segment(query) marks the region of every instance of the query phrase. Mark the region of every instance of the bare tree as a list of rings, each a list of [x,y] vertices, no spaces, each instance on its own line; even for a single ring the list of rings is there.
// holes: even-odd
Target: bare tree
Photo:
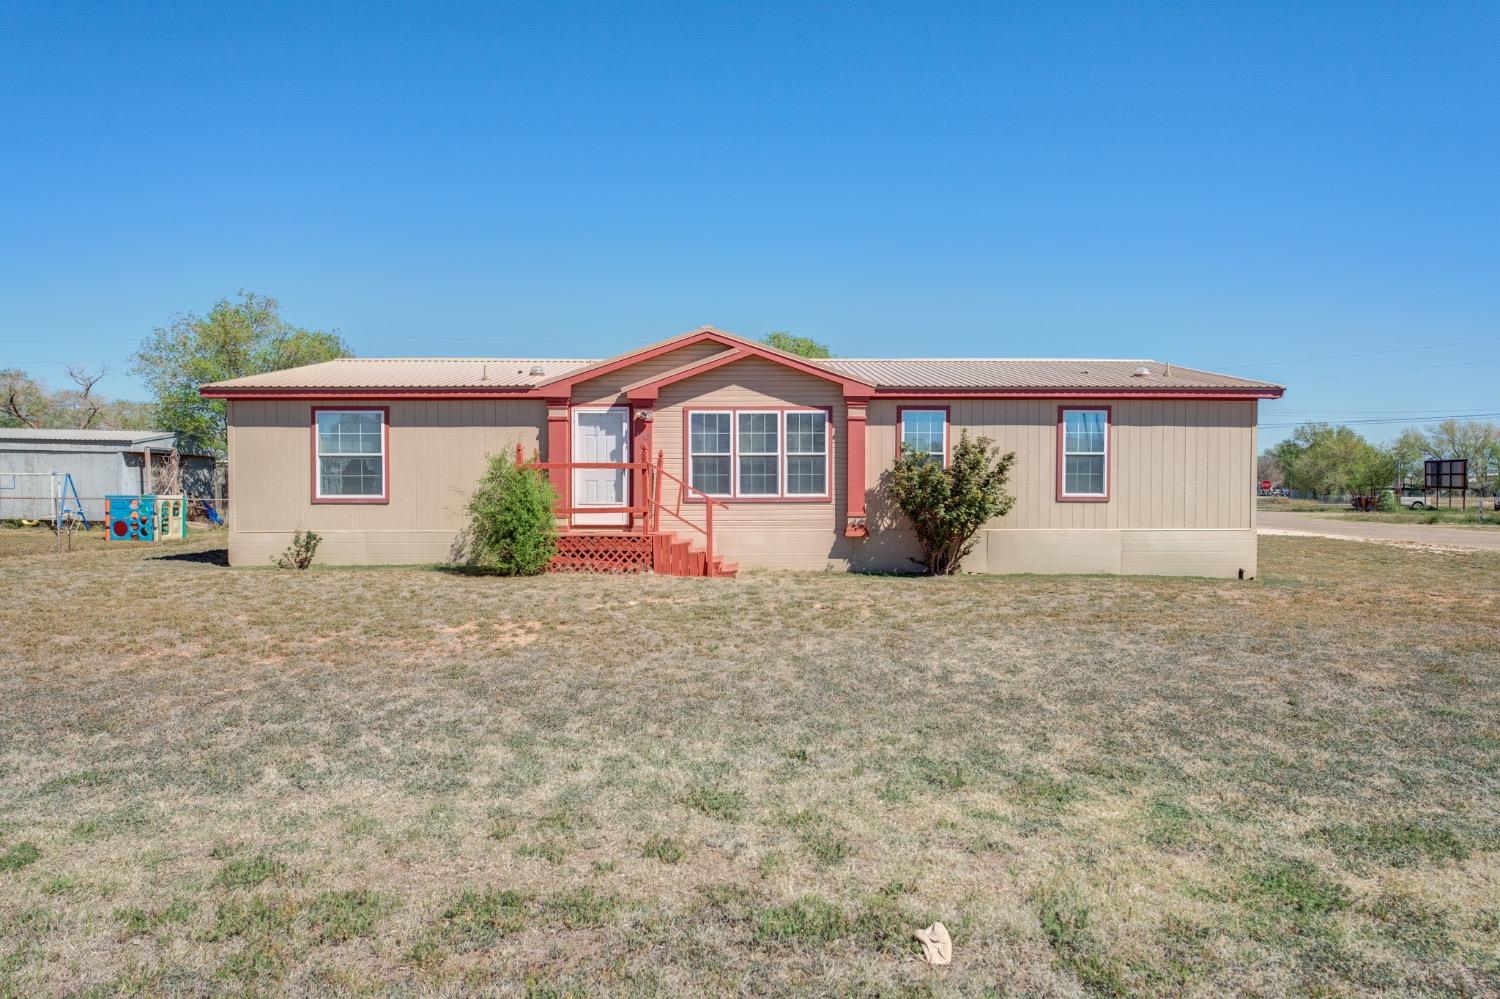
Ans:
[[[108,403],[92,393],[94,388],[107,372],[108,368],[102,368],[96,373],[90,373],[84,366],[69,364],[66,368],[68,376],[78,387],[76,395],[76,412],[79,429],[91,429],[99,418]]]

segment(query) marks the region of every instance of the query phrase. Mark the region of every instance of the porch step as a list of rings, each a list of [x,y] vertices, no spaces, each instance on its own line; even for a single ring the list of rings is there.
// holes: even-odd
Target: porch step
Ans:
[[[568,531],[559,536],[557,553],[548,567],[548,572],[635,573],[651,571],[657,574],[694,577],[733,578],[738,572],[738,565],[716,556],[710,564],[703,549],[666,531],[650,535],[636,534]]]

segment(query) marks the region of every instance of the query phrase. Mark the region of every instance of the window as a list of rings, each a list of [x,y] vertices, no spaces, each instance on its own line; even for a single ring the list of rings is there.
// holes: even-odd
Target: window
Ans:
[[[689,417],[690,484],[708,494],[718,496],[732,495],[732,457],[731,428],[732,414],[728,412],[693,412]]]
[[[823,499],[829,497],[829,439],[828,414],[821,410],[750,410],[690,411],[687,418],[687,479],[692,486],[712,496],[741,499]]]
[[[1061,466],[1059,470],[1060,498],[1102,500],[1108,499],[1108,463],[1109,409],[1061,409],[1059,424],[1060,439],[1059,446]]]
[[[383,501],[386,497],[386,410],[315,410],[315,499],[335,501]]]
[[[929,456],[930,460],[946,465],[947,459],[947,420],[948,414],[946,410],[901,409],[900,414],[902,444]]]
[[[741,412],[737,414],[738,426],[737,446],[739,471],[737,495],[744,497],[770,497],[779,495],[780,436],[779,427],[780,414],[776,412]]]

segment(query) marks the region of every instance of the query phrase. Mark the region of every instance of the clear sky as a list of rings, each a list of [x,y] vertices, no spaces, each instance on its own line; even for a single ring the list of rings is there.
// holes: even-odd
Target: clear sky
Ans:
[[[111,365],[110,392],[142,398],[125,359],[149,328],[243,288],[278,297],[291,322],[341,330],[359,355],[602,356],[708,322],[753,337],[779,327],[827,341],[839,355],[1146,357],[1284,381],[1288,398],[1262,408],[1265,444],[1301,418],[1366,420],[1500,411],[1500,3],[576,4],[69,4],[34,2],[0,6],[0,367],[19,366],[56,381],[68,361]],[[1359,429],[1384,438],[1398,425],[1370,422]]]

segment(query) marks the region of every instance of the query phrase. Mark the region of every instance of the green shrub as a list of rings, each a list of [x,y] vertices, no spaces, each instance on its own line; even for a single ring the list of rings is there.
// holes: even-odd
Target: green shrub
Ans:
[[[902,452],[887,477],[887,485],[896,505],[911,523],[924,558],[917,560],[931,576],[957,573],[963,558],[972,550],[978,530],[990,519],[1008,513],[1015,501],[1004,489],[1009,471],[1015,460],[1015,452],[1001,453],[988,438],[970,439],[965,429],[953,450],[946,468],[927,454],[903,445]]]
[[[1397,502],[1394,491],[1390,489],[1385,489],[1380,492],[1377,498],[1376,505],[1376,509],[1381,512],[1395,512],[1398,508]]]
[[[277,568],[288,569],[305,570],[312,564],[317,549],[321,541],[321,536],[312,531],[297,530],[294,534],[291,544],[276,561]]]
[[[458,553],[461,560],[470,567],[504,575],[535,575],[544,571],[557,551],[557,530],[554,512],[557,494],[540,470],[516,463],[512,457],[502,454],[490,457],[489,466],[468,504],[470,520]]]

